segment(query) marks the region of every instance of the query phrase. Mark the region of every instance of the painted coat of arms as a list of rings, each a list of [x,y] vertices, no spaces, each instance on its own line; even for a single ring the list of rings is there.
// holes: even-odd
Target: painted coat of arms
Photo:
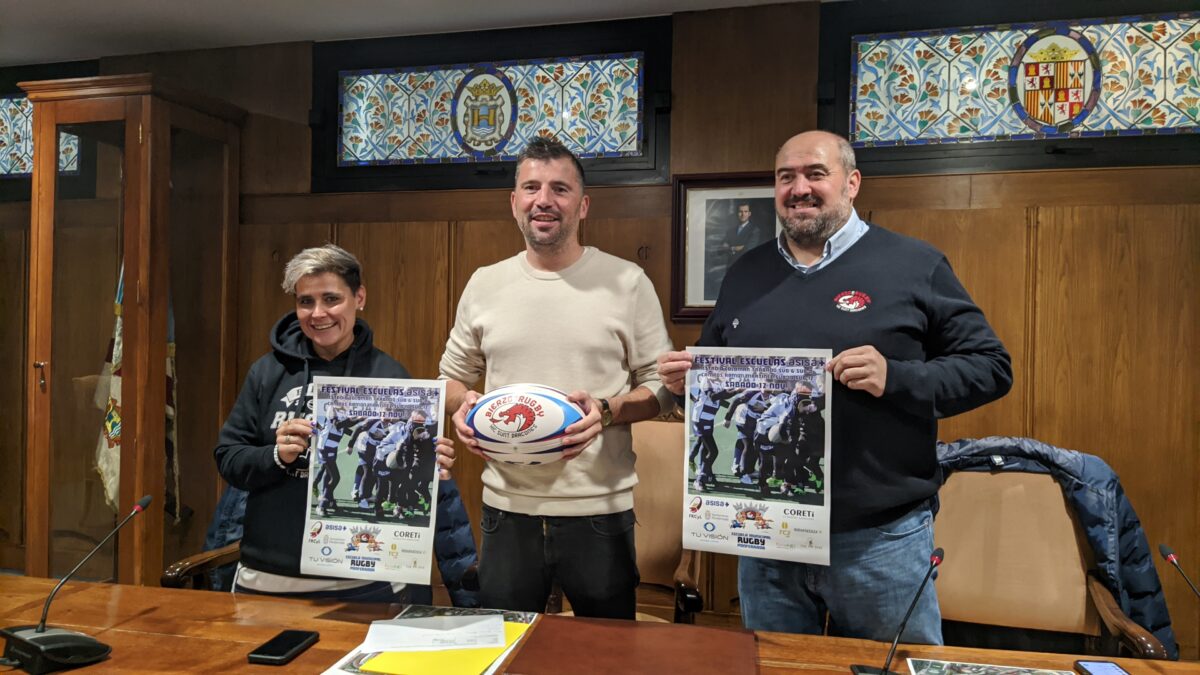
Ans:
[[[1079,124],[1093,108],[1099,96],[1098,78],[1100,70],[1094,46],[1079,32],[1072,30],[1046,30],[1033,34],[1023,43],[1014,56],[1010,80],[1010,97],[1014,112],[1030,127],[1041,132],[1067,131]]]
[[[512,85],[500,71],[492,69],[479,69],[465,76],[456,91],[452,118],[456,135],[465,150],[476,155],[492,155],[498,153],[512,135],[515,119],[515,107]]]

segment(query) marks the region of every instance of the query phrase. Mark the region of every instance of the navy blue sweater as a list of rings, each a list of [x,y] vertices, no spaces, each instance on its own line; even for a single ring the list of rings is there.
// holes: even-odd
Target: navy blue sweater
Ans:
[[[1012,373],[1009,355],[940,252],[926,243],[871,225],[867,233],[828,266],[806,275],[792,268],[778,252],[774,239],[751,250],[733,265],[724,280],[716,306],[704,326],[698,345],[756,348],[829,348],[835,355],[850,348],[872,344],[887,360],[886,387],[880,399],[835,383],[832,393],[831,485],[832,495],[831,525],[834,532],[877,526],[894,520],[936,493],[941,481],[936,453],[937,419],[965,412],[1003,396],[1011,387]]]

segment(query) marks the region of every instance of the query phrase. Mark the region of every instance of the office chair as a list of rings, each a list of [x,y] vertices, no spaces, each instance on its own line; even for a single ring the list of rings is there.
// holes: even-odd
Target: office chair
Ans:
[[[171,564],[165,569],[160,578],[161,587],[177,588],[210,589],[208,573],[216,568],[239,561],[240,555],[240,541],[220,548],[192,555]]]
[[[1092,552],[1055,478],[1045,473],[960,471],[950,475],[938,494],[942,505],[935,521],[935,543],[948,551],[936,583],[946,643],[966,646],[1133,656],[1141,658],[1166,659],[1168,654],[1159,640],[1124,614],[1112,594],[1089,570],[1093,563]]]

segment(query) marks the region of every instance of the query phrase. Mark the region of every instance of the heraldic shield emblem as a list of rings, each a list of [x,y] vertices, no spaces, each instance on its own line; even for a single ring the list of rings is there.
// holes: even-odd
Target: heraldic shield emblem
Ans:
[[[515,126],[516,117],[514,92],[512,83],[501,71],[489,67],[477,69],[464,76],[455,93],[451,118],[456,138],[465,151],[477,159],[483,159],[498,155],[511,137]]]
[[[1014,112],[1031,128],[1041,133],[1066,132],[1077,126],[1093,109],[1100,95],[1100,69],[1098,56],[1092,43],[1078,31],[1067,29],[1047,29],[1029,36],[1014,55],[1009,75],[1009,96]]]

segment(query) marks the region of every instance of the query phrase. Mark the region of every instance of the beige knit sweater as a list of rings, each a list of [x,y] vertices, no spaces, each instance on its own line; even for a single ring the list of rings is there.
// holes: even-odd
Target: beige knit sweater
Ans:
[[[656,395],[663,410],[670,410],[675,404],[655,373],[657,356],[671,348],[659,302],[651,282],[638,266],[588,246],[579,261],[559,272],[538,271],[529,265],[524,252],[496,264],[478,269],[467,283],[458,306],[456,320],[440,363],[440,377],[459,381],[482,392],[513,383],[538,383],[569,392],[582,389],[596,398],[611,398],[643,385]],[[518,466],[488,461],[483,473],[484,503],[503,510],[534,515],[574,516],[607,514],[633,508],[632,490],[637,481],[629,425],[609,426],[579,457],[546,465]],[[483,375],[485,387],[475,386]]]

